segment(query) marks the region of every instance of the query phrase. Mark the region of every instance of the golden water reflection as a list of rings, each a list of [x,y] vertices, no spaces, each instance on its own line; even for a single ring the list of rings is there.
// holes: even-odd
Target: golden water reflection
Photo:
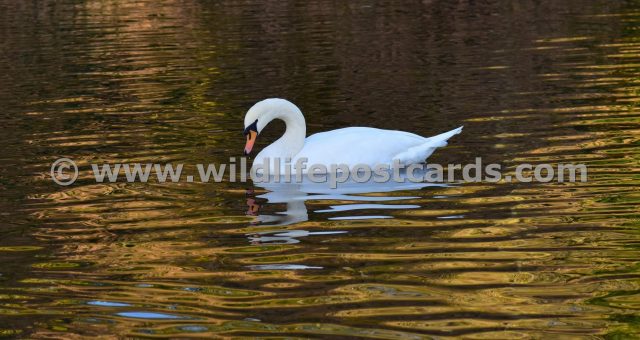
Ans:
[[[425,2],[420,4],[370,3],[288,5],[284,3],[186,3],[168,0],[159,2],[105,2],[5,4],[0,26],[4,36],[0,101],[7,110],[0,118],[6,128],[0,168],[2,235],[0,255],[0,335],[44,338],[105,336],[174,337],[290,336],[301,337],[423,338],[453,336],[472,338],[638,337],[639,280],[638,267],[638,131],[639,9],[635,2],[518,2],[511,5]],[[236,183],[92,183],[89,164],[96,162],[221,162],[241,152],[241,117],[252,102],[272,95],[290,98],[304,109],[311,132],[358,124],[405,130],[427,135],[464,123],[465,131],[435,156],[433,161],[466,163],[481,155],[485,163],[501,162],[511,174],[518,163],[586,163],[590,169],[588,183],[475,183],[331,194]],[[64,188],[52,184],[47,176],[51,161],[62,155],[77,160],[81,171],[78,184]],[[279,127],[273,126],[264,140],[275,138]]]

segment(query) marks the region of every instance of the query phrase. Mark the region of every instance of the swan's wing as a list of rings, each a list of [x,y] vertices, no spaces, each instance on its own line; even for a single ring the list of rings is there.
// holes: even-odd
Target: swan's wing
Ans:
[[[366,164],[372,168],[381,164],[391,165],[394,159],[398,159],[402,164],[422,163],[435,149],[446,145],[448,138],[461,132],[462,127],[432,137],[426,138],[409,132],[360,127],[351,127],[314,134],[306,138],[303,149],[292,161],[292,165],[298,158],[306,158],[308,165],[315,164],[333,165],[346,164],[351,167],[357,164]]]
[[[310,136],[306,139],[304,147],[296,157],[304,157],[308,159],[309,164],[347,164],[351,166],[358,164],[365,164],[372,167],[379,164],[390,164],[393,156],[411,147],[420,145],[426,142],[426,138],[408,132],[360,127],[352,127],[318,133]]]

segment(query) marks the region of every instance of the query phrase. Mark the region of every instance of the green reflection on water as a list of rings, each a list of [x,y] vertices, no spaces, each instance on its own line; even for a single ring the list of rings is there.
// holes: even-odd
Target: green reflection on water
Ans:
[[[4,32],[0,68],[0,122],[4,128],[0,161],[0,262],[0,336],[37,338],[111,336],[253,336],[399,338],[459,337],[494,338],[592,337],[627,338],[638,337],[638,186],[638,122],[640,46],[637,35],[640,9],[636,1],[568,1],[373,3],[244,3],[99,1],[0,3],[0,32]],[[430,135],[464,124],[465,132],[433,156],[433,162],[466,163],[481,155],[484,163],[499,162],[512,171],[517,163],[586,163],[589,167],[589,182],[552,184],[481,183],[324,199],[293,190],[269,202],[264,189],[249,183],[94,183],[89,178],[91,162],[184,162],[188,171],[197,163],[222,162],[241,153],[243,112],[256,100],[276,96],[291,99],[304,110],[310,133],[358,124]],[[52,184],[47,176],[51,162],[62,155],[77,160],[81,168],[79,181],[67,189]],[[376,201],[382,203],[363,210],[322,212],[332,207]],[[259,149],[283,131],[275,123],[264,132]],[[140,312],[181,317],[161,320],[127,317]],[[381,211],[386,203],[420,208]],[[91,305],[86,301],[118,301],[120,305]]]

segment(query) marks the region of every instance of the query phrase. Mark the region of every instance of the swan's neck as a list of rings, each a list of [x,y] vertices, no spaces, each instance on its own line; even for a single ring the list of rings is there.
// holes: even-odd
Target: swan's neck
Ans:
[[[300,152],[304,145],[306,134],[306,127],[305,120],[300,110],[296,108],[296,110],[283,110],[276,113],[273,119],[280,119],[284,121],[286,129],[282,136],[271,145],[275,148],[277,148],[279,156],[283,158],[293,158],[297,154]],[[281,162],[286,161],[282,159]]]

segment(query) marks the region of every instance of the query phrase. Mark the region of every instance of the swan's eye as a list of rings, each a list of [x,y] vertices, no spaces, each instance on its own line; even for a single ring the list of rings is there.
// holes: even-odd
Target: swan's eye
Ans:
[[[256,119],[257,120],[250,125],[245,128],[243,132],[243,135],[247,136],[250,132],[251,131],[258,132],[257,129],[257,124],[258,120]]]

